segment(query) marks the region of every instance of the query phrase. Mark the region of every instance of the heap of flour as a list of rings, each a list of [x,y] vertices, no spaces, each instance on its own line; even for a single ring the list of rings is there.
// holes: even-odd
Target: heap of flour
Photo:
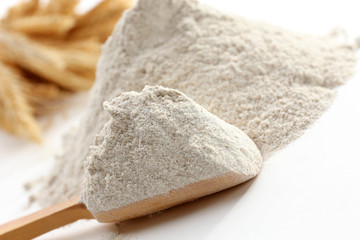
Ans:
[[[103,101],[110,100],[126,91],[141,91],[145,85],[159,85],[180,90],[210,112],[245,132],[256,144],[265,158],[294,140],[328,108],[335,95],[334,88],[344,83],[353,73],[355,62],[355,51],[352,46],[337,41],[331,37],[321,37],[297,34],[275,26],[238,17],[230,16],[191,0],[138,0],[135,6],[125,13],[103,48],[103,52],[98,65],[96,81],[87,110],[77,131],[71,131],[64,140],[64,151],[57,159],[53,170],[44,182],[38,200],[43,206],[64,200],[80,193],[83,176],[83,165],[95,136],[110,118],[102,109]]]
[[[111,118],[96,137],[94,143],[90,148],[90,154],[85,165],[85,179],[81,196],[87,207],[92,212],[99,212],[112,210],[129,204],[160,195],[165,194],[174,189],[179,189],[191,184],[232,173],[239,175],[236,185],[257,175],[260,171],[262,164],[262,157],[254,142],[240,130],[234,126],[227,123],[210,113],[179,91],[156,86],[157,87],[145,87],[141,93],[133,92],[123,93],[109,102],[104,102],[104,108]]]

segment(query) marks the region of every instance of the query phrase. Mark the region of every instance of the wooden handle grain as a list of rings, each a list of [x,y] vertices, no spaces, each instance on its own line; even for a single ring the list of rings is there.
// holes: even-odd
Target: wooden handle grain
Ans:
[[[83,203],[79,203],[79,197],[69,200],[39,211],[24,217],[15,220],[0,226],[0,240],[20,240],[31,239],[45,233],[57,228],[68,224],[76,221],[80,219],[92,219],[94,218]]]

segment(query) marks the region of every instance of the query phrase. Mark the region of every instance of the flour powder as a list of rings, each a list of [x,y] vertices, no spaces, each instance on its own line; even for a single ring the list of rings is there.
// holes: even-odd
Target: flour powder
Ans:
[[[192,0],[138,0],[135,6],[124,14],[113,33],[104,46],[102,55],[98,65],[96,81],[87,110],[77,131],[69,133],[64,140],[63,154],[57,157],[54,169],[46,179],[38,200],[44,206],[67,199],[80,193],[83,176],[83,165],[95,136],[109,120],[109,116],[103,111],[103,102],[114,98],[126,91],[141,91],[145,85],[159,85],[180,90],[208,111],[245,132],[257,145],[263,157],[267,158],[275,151],[282,148],[300,136],[330,105],[335,95],[334,88],[344,83],[352,76],[356,59],[354,47],[338,41],[332,37],[323,37],[297,34],[267,23],[252,21],[239,17],[230,16]]]
[[[157,86],[153,87],[145,87],[141,93],[131,92],[123,93],[109,102],[104,102],[104,107],[111,119],[105,125],[98,135],[96,135],[94,144],[90,148],[90,152],[85,165],[85,179],[82,191],[82,199],[91,212],[101,212],[119,208],[135,202],[165,194],[174,189],[180,189],[190,184],[223,176],[230,173],[235,173],[239,175],[237,184],[248,180],[259,173],[263,162],[260,152],[252,140],[238,128],[225,122],[209,112],[180,92],[175,90]]]

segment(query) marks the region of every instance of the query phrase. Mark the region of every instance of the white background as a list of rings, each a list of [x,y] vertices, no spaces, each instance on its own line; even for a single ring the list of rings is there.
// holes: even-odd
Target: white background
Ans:
[[[307,239],[360,239],[360,158],[359,154],[360,144],[360,74],[357,74],[344,86],[339,89],[338,97],[331,108],[298,140],[266,161],[262,173],[255,179],[242,185],[215,195],[165,211],[160,214],[123,223],[118,226],[111,224],[99,224],[96,220],[82,221],[44,235],[38,239],[101,239],[113,232],[121,231],[126,239]],[[71,103],[72,107],[65,116],[61,115],[55,117],[51,126],[45,133],[45,143],[41,146],[35,145],[0,132],[0,224],[39,208],[35,206],[27,208],[27,195],[23,188],[25,182],[35,179],[50,168],[53,161],[52,157],[59,149],[60,136],[66,127],[78,119],[86,100],[86,93],[74,98]],[[327,34],[333,27],[340,26],[345,28],[351,38],[360,34],[360,4],[353,0],[331,1],[309,0],[295,1],[275,0],[271,1],[261,0],[244,1],[216,0],[203,0],[208,4],[229,12],[236,13],[254,19],[267,21],[299,32],[319,34]],[[6,12],[6,7],[18,1],[0,1],[0,13]],[[83,1],[81,6],[88,7],[97,1]],[[356,72],[360,73],[360,63]],[[50,120],[43,120],[44,124]]]

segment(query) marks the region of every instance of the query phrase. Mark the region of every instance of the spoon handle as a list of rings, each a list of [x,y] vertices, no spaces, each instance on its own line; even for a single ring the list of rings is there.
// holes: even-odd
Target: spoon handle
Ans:
[[[0,226],[0,240],[20,240],[31,239],[45,233],[57,228],[68,224],[76,221],[80,219],[92,219],[94,218],[83,203],[79,203],[79,197],[54,205],[18,219],[12,221]]]

